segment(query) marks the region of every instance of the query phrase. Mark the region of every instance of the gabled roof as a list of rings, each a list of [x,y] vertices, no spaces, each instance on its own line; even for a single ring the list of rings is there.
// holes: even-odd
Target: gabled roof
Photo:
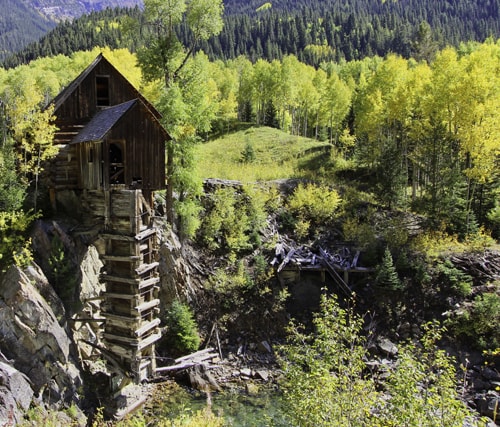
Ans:
[[[112,107],[109,107],[97,113],[92,119],[72,141],[71,144],[86,142],[97,141],[104,139],[106,135],[125,114],[128,111],[138,102],[141,102],[137,99],[135,99]]]
[[[132,93],[134,93],[135,97],[141,99],[148,108],[157,119],[161,118],[161,115],[158,111],[114,66],[100,53],[88,67],[75,79],[55,97],[51,104],[54,105],[54,110],[57,110],[64,102],[79,86],[82,82],[100,62],[104,62],[114,69],[122,77],[124,81],[129,87]]]

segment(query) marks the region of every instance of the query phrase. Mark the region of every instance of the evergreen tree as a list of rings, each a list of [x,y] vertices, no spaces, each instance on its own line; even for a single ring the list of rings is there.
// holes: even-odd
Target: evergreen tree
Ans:
[[[388,247],[386,247],[381,263],[377,269],[375,281],[376,285],[382,288],[390,290],[399,290],[402,288],[402,284],[399,278],[394,264],[392,255]]]

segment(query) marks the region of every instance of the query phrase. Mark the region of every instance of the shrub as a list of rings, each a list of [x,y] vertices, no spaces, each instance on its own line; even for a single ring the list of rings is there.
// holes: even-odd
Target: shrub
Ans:
[[[265,223],[267,207],[270,203],[270,199],[275,193],[271,192],[267,193],[251,187],[246,187],[241,191],[237,191],[232,188],[224,188],[216,190],[210,197],[207,204],[205,216],[200,231],[200,237],[210,250],[219,249],[235,253],[261,245],[259,231]]]
[[[289,343],[282,347],[281,365],[284,371],[283,389],[285,402],[284,411],[291,421],[290,425],[302,426],[379,427],[417,426],[428,427],[463,426],[471,414],[458,398],[453,360],[437,346],[441,336],[441,330],[435,322],[425,326],[425,332],[419,343],[408,342],[398,346],[398,361],[391,367],[387,367],[379,379],[376,387],[366,360],[367,352],[367,340],[362,334],[364,320],[351,309],[342,308],[335,297],[322,296],[321,309],[314,319],[315,332],[307,334],[297,324],[291,323]]]
[[[424,325],[424,335],[418,344],[407,342],[399,347],[398,362],[390,372],[385,384],[385,391],[391,398],[379,400],[379,413],[376,417],[380,423],[374,422],[374,426],[394,427],[414,425],[425,427],[436,427],[463,426],[470,415],[464,404],[459,400],[456,388],[456,372],[452,358],[448,356],[444,350],[439,349],[438,344],[443,330],[436,322]]]
[[[187,305],[175,300],[171,305],[166,314],[166,321],[167,331],[165,343],[173,352],[178,354],[189,353],[196,351],[200,344],[200,338],[197,330],[197,326],[192,313],[188,305]]]
[[[24,235],[30,225],[35,217],[34,215],[20,211],[12,212],[6,212],[0,211],[0,261],[1,269],[4,270],[13,262],[22,267],[27,265],[32,261],[31,242],[25,239]]]
[[[463,297],[470,295],[472,288],[472,278],[460,270],[454,267],[450,260],[446,260],[443,262],[439,262],[437,266],[438,280],[446,289],[451,291],[458,296]]]
[[[382,261],[377,269],[377,273],[375,279],[376,285],[388,290],[398,290],[402,289],[402,283],[398,276],[393,260],[390,250],[386,247]]]
[[[281,364],[284,371],[285,379],[282,385],[285,404],[285,412],[290,420],[290,425],[318,427],[323,426],[367,426],[367,409],[374,404],[377,394],[373,380],[367,377],[363,371],[366,367],[364,359],[367,354],[366,341],[361,334],[363,323],[362,319],[354,314],[353,310],[341,308],[335,297],[327,297],[323,295],[321,301],[321,312],[314,317],[315,334],[304,334],[302,326],[292,323],[289,329],[289,343],[282,348]]]
[[[456,317],[447,320],[450,329],[459,337],[467,340],[470,344],[475,346],[480,349],[486,350],[500,346],[500,296],[496,293],[486,293],[475,297],[470,307],[467,307],[458,313]]]
[[[201,221],[199,216],[202,210],[202,209],[198,201],[191,199],[182,201],[175,202],[175,210],[179,218],[180,228],[180,232],[183,237],[191,238],[195,236],[196,232],[200,228]]]
[[[295,231],[304,237],[309,231],[310,226],[315,225],[328,225],[335,217],[338,209],[341,203],[341,199],[337,191],[330,189],[323,185],[317,186],[313,184],[303,185],[300,183],[288,201],[288,209],[297,219]]]
[[[241,154],[241,159],[239,160],[243,163],[251,163],[255,161],[256,160],[256,156],[255,151],[251,143],[247,142],[244,149]]]

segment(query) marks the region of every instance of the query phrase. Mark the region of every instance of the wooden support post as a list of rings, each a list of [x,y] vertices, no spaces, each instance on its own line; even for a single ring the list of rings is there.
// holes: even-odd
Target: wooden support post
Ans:
[[[160,321],[157,317],[159,311],[158,288],[159,279],[156,243],[156,230],[150,227],[146,229],[141,217],[145,204],[140,190],[115,190],[111,194],[107,191],[108,198],[105,203],[106,212],[109,223],[109,231],[100,235],[106,242],[106,252],[102,257],[106,264],[106,269],[100,277],[106,284],[106,290],[103,294],[106,310],[102,312],[106,321],[103,335],[107,349],[121,359],[125,367],[131,373],[136,383],[149,378],[156,370],[155,351],[155,344],[161,336],[159,329]]]

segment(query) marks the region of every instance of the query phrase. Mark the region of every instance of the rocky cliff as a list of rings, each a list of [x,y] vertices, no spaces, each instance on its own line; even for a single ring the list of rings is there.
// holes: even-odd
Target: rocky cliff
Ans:
[[[66,224],[55,221],[38,221],[35,225],[32,236],[36,262],[25,268],[11,266],[0,279],[0,425],[14,425],[21,420],[30,406],[58,411],[71,406],[91,411],[96,408],[92,400],[99,399],[100,404],[111,395],[112,378],[101,338],[103,322],[100,307],[104,285],[99,278],[103,264],[100,257],[104,243],[96,230],[80,230],[78,224]],[[164,304],[174,298],[193,299],[200,284],[190,279],[193,270],[201,269],[194,256],[190,256],[191,264],[183,261],[184,253],[178,238],[161,223],[156,225],[161,232],[161,299]]]
[[[2,382],[0,399],[6,404],[0,410],[0,423],[13,419],[17,420],[30,405],[33,399],[52,404],[70,403],[79,399],[78,389],[83,385],[76,357],[68,329],[60,324],[54,311],[36,287],[46,284],[46,278],[37,266],[33,265],[24,271],[14,266],[9,269],[0,284],[0,346],[1,356],[0,373]]]
[[[133,7],[137,5],[142,5],[142,0],[36,0],[32,1],[25,1],[29,3],[43,15],[54,21],[58,21],[75,18],[87,13],[94,11],[102,10],[109,7]]]

